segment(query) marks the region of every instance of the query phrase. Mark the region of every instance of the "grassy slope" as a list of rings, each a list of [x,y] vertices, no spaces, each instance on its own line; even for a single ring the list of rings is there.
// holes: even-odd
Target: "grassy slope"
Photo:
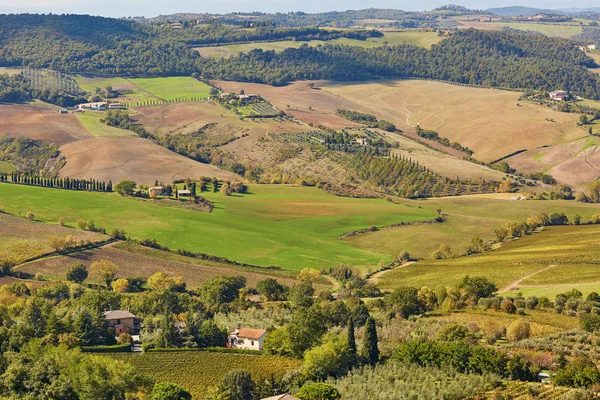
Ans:
[[[384,37],[380,38],[370,38],[366,40],[360,40],[344,38],[336,39],[329,41],[316,40],[308,41],[288,41],[270,42],[254,43],[220,46],[197,48],[197,49],[203,57],[221,57],[248,51],[259,48],[265,50],[273,50],[280,52],[288,48],[298,48],[304,44],[315,46],[327,44],[338,44],[371,48],[381,46],[386,42],[390,46],[399,45],[404,43],[428,48],[443,39],[434,32],[407,31],[397,32],[386,32]]]
[[[530,283],[542,282],[547,286],[558,284],[572,284],[595,281],[600,283],[600,269],[597,261],[600,254],[600,249],[597,245],[597,239],[600,229],[598,225],[547,227],[543,232],[517,240],[506,242],[497,250],[479,255],[443,260],[429,260],[418,262],[405,268],[397,269],[386,274],[380,280],[381,286],[389,289],[403,285],[411,285],[419,287],[425,285],[454,285],[465,275],[486,276],[501,288],[507,284],[523,287]],[[551,265],[558,265],[521,282],[512,282],[518,279],[542,270]]]
[[[219,194],[204,194],[216,205],[212,214],[162,206],[152,202],[120,197],[115,194],[77,192],[4,184],[0,193],[0,201],[10,213],[33,211],[42,221],[55,221],[62,216],[70,225],[80,218],[95,220],[96,224],[109,230],[114,227],[122,228],[133,238],[154,238],[162,244],[175,249],[182,248],[227,257],[234,260],[266,266],[276,265],[291,269],[328,266],[338,263],[350,263],[356,265],[376,265],[382,260],[391,261],[391,253],[382,253],[355,247],[336,239],[344,233],[374,225],[384,225],[432,218],[435,212],[395,205],[382,200],[341,198],[329,195],[315,188],[282,186],[250,186],[253,194],[225,197]]]
[[[528,217],[543,212],[566,212],[571,219],[577,212],[585,221],[593,215],[600,212],[600,206],[569,201],[523,201],[509,200],[510,196],[491,195],[483,196],[466,196],[424,200],[409,203],[431,210],[442,209],[443,213],[447,215],[447,221],[442,224],[419,225],[386,229],[344,239],[357,247],[369,248],[375,251],[393,254],[397,254],[404,250],[410,251],[411,256],[429,258],[432,252],[438,248],[441,243],[448,243],[455,252],[462,250],[469,244],[473,237],[480,237],[487,241],[495,238],[493,231],[496,227],[512,221],[523,221]],[[427,236],[427,240],[421,239]]]
[[[127,362],[134,366],[139,373],[149,376],[158,381],[165,381],[181,385],[192,393],[194,399],[202,399],[208,387],[219,384],[224,374],[230,370],[241,368],[249,371],[255,380],[260,377],[269,378],[273,375],[279,377],[291,370],[297,369],[300,365],[300,361],[286,358],[267,356],[231,354],[203,352],[166,352],[164,353],[129,354],[113,354],[109,356]]]
[[[190,77],[168,77],[166,78],[137,78],[129,79],[129,81],[141,89],[150,93],[160,99],[168,101],[173,100],[179,100],[197,98],[204,98],[209,96],[209,86]]]
[[[4,173],[8,173],[16,171],[17,169],[15,166],[9,163],[4,161],[0,161],[0,172]]]
[[[577,25],[557,24],[526,23],[492,22],[489,25],[501,27],[507,27],[520,30],[538,32],[547,36],[569,38],[580,33],[581,33],[581,26]]]
[[[76,242],[89,240],[94,241],[106,240],[107,236],[97,233],[85,232],[78,229],[71,229],[57,225],[49,225],[27,220],[26,218],[0,213],[0,260],[7,260],[16,263],[18,263],[30,258],[42,255],[53,251],[48,242],[49,236],[59,236],[63,237],[70,235]]]
[[[89,133],[96,137],[105,137],[109,138],[122,137],[134,137],[138,136],[134,132],[109,126],[101,122],[101,121],[105,113],[86,111],[75,113],[75,114],[82,125]]]

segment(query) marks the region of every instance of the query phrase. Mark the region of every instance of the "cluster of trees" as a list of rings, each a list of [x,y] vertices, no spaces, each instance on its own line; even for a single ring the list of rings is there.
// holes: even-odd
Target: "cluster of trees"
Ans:
[[[484,181],[477,182],[465,181],[454,181],[436,174],[415,162],[402,156],[388,157],[380,157],[370,154],[355,154],[347,159],[347,165],[356,171],[360,178],[383,190],[403,197],[414,198],[454,195],[466,192],[477,193],[485,193],[495,191],[496,183]]]
[[[53,144],[31,139],[24,137],[16,137],[18,138],[7,137],[0,140],[0,161],[6,161],[15,166],[20,172],[30,174],[40,174],[40,171],[44,176],[51,177],[55,177],[59,169],[64,165],[64,161],[60,156],[59,150],[57,146]]]
[[[143,138],[152,137],[141,124],[137,123],[131,119],[127,111],[121,110],[108,110],[104,115],[104,116],[101,120],[101,122],[109,126],[133,131],[139,136]]]
[[[466,147],[463,147],[460,143],[456,142],[452,142],[448,139],[440,136],[436,131],[430,130],[426,130],[417,125],[416,130],[418,136],[438,142],[444,146],[452,148],[466,153],[472,157],[473,151]]]
[[[282,85],[294,80],[315,79],[355,80],[410,77],[442,80],[475,85],[551,90],[560,87],[586,98],[599,99],[599,77],[581,67],[592,67],[596,64],[568,40],[513,32],[496,31],[459,31],[430,49],[407,45],[367,48],[328,44],[320,47],[303,46],[298,49],[287,49],[280,53],[258,50],[221,60],[202,58],[188,45],[206,40],[214,41],[218,38],[202,39],[206,31],[201,28],[174,30],[130,21],[77,15],[1,15],[0,44],[3,48],[0,65],[24,65],[35,68],[49,68],[62,71],[92,74],[154,76],[183,75],[200,74],[204,77]],[[266,39],[280,28],[267,27],[253,30],[251,34],[264,32],[262,39]],[[219,28],[215,31],[225,42],[229,31]]]
[[[0,102],[17,103],[29,102],[33,99],[38,99],[50,103],[65,107],[73,106],[77,104],[85,101],[85,99],[78,95],[72,95],[57,88],[44,88],[46,89],[37,88],[34,82],[24,78],[22,74],[9,75],[5,74],[0,74]]]
[[[38,175],[21,174],[17,172],[11,173],[0,173],[0,182],[7,182],[26,185],[65,189],[72,190],[79,190],[103,192],[112,192],[112,181],[106,182],[93,179],[86,180],[84,179],[58,178],[48,178]]]
[[[343,109],[337,109],[336,114],[341,116],[349,120],[370,126],[382,129],[391,132],[397,131],[395,125],[388,121],[384,120],[378,120],[375,116],[368,114],[360,112]]]
[[[501,227],[496,228],[494,232],[499,243],[507,239],[520,237],[530,235],[537,229],[544,226],[556,226],[569,224],[569,220],[566,214],[556,212],[549,215],[543,212],[535,216],[529,217],[525,222],[510,222]],[[575,225],[581,225],[581,215],[574,215],[572,223]]]

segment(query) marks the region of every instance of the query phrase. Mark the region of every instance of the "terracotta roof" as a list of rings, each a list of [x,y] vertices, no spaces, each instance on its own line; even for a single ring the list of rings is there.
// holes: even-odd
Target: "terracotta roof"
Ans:
[[[136,318],[136,316],[128,311],[120,310],[111,310],[109,311],[105,311],[104,313],[105,319],[109,320],[122,319],[132,318]]]
[[[260,329],[240,328],[241,329],[235,331],[230,334],[235,335],[239,337],[258,340],[261,337],[267,333],[267,331],[265,330]]]
[[[288,394],[281,394],[283,395],[278,395],[266,398],[260,399],[263,400],[299,400],[299,399],[295,397]]]

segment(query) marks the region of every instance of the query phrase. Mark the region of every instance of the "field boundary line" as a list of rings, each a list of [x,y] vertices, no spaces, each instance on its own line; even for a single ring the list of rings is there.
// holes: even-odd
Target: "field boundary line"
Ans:
[[[371,232],[375,232],[380,230],[398,227],[407,226],[421,225],[430,224],[441,223],[444,221],[439,221],[438,218],[433,218],[433,219],[417,221],[407,222],[403,222],[392,224],[387,225],[379,227],[374,226],[367,228],[362,229],[349,232],[337,238],[341,241],[347,238],[356,236]]]
[[[504,292],[512,290],[512,289],[517,287],[521,282],[534,276],[542,272],[544,272],[548,270],[558,266],[558,264],[552,264],[540,269],[535,271],[510,282],[499,290],[497,291],[502,292]]]
[[[402,264],[400,265],[392,268],[386,269],[379,271],[372,275],[367,279],[367,282],[376,285],[379,283],[379,279],[384,275],[389,272],[398,269],[405,268],[417,262],[415,261],[409,261]]]

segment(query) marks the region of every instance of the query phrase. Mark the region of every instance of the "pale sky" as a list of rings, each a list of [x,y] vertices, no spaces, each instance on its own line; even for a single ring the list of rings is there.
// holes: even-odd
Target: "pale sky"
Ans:
[[[483,9],[493,7],[499,7],[515,5],[514,0],[465,0],[461,2],[450,0],[423,0],[418,2],[402,0],[294,0],[221,0],[217,1],[195,0],[41,0],[19,0],[17,5],[15,0],[0,0],[0,13],[15,13],[20,12],[43,13],[70,13],[100,15],[113,17],[132,16],[143,16],[150,17],[162,14],[171,14],[179,12],[196,12],[225,13],[235,11],[287,12],[292,11],[319,12],[336,10],[340,11],[349,9],[378,8],[390,8],[415,11],[434,8],[444,4],[458,4],[471,8]],[[566,2],[562,0],[524,0],[517,5],[540,8],[589,7],[598,7],[598,0],[576,0],[572,2]]]

